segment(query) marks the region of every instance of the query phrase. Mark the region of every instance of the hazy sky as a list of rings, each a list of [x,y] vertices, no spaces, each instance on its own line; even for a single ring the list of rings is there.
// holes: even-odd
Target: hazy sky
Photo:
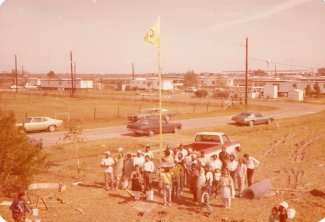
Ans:
[[[249,37],[249,56],[263,60],[271,59],[270,68],[274,67],[273,62],[301,65],[316,68],[325,66],[325,0],[163,0],[6,0],[0,7],[0,70],[11,70],[14,66],[14,53],[18,55],[19,68],[23,65],[26,70],[33,73],[46,73],[52,70],[56,72],[69,72],[69,49],[73,51],[78,73],[130,73],[133,60],[136,73],[157,72],[157,50],[155,46],[145,44],[143,38],[148,29],[156,22],[158,15],[161,19],[161,59],[163,72],[184,72],[188,70],[193,70],[197,72],[219,72],[225,70],[243,70],[245,66],[245,47],[239,45],[245,44],[245,36]],[[262,68],[266,69],[267,63],[250,59],[249,64],[250,69]],[[292,67],[277,65],[277,69],[290,69]]]

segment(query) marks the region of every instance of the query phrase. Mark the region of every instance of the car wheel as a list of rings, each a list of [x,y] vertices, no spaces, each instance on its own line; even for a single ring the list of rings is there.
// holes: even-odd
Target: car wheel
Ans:
[[[148,131],[148,136],[150,137],[154,135],[154,132],[151,130]]]
[[[271,123],[271,119],[268,119],[267,122],[267,124],[270,124]]]
[[[56,126],[54,125],[50,125],[48,128],[49,133],[50,132],[54,132],[56,130]]]
[[[252,121],[250,121],[249,124],[250,127],[254,126],[254,122]]]

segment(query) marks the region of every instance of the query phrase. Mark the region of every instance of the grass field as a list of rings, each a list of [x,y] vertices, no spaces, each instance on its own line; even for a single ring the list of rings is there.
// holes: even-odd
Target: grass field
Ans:
[[[67,120],[69,114],[70,119],[76,119],[80,120],[83,127],[86,128],[124,124],[127,122],[127,116],[130,114],[135,114],[144,109],[157,107],[159,106],[158,102],[137,100],[127,100],[122,98],[118,99],[113,99],[81,97],[74,98],[53,96],[46,96],[22,94],[2,93],[0,95],[0,108],[7,110],[13,110],[18,121],[23,119],[26,116],[47,116]],[[178,113],[175,119],[183,119],[201,117],[229,115],[237,113],[244,110],[256,110],[263,111],[275,109],[275,107],[250,105],[251,106],[233,106],[226,110],[218,105],[197,104],[178,102],[164,102],[162,107],[169,109],[174,109]]]
[[[220,221],[226,217],[229,221],[267,221],[272,207],[285,200],[289,203],[289,208],[295,208],[297,212],[295,221],[318,221],[325,216],[325,198],[313,196],[308,192],[313,189],[325,191],[324,177],[325,173],[325,111],[319,113],[305,116],[278,120],[270,125],[260,125],[252,127],[240,127],[231,124],[217,127],[187,130],[182,130],[178,135],[170,134],[164,134],[164,145],[171,144],[188,143],[192,141],[195,133],[201,131],[221,131],[227,133],[230,138],[241,142],[242,154],[247,152],[261,161],[261,165],[257,169],[253,180],[270,179],[274,190],[279,192],[255,200],[235,199],[230,209],[221,208],[221,199],[211,199],[211,205],[214,211],[213,215],[208,218],[196,212],[197,207],[192,204],[190,194],[186,189],[182,196],[182,200],[167,208],[162,206],[162,197],[156,194],[154,203],[148,205],[156,207],[150,212],[141,217],[136,215],[138,211],[132,207],[134,203],[126,191],[119,191],[108,192],[98,188],[88,187],[76,187],[71,185],[72,182],[81,181],[88,184],[93,184],[102,181],[102,171],[99,166],[104,151],[108,149],[115,153],[120,145],[127,151],[134,151],[141,148],[149,142],[154,149],[158,149],[159,136],[147,137],[125,137],[82,143],[78,145],[58,145],[44,150],[49,156],[48,166],[43,175],[36,178],[35,182],[54,182],[65,183],[69,189],[61,194],[53,190],[38,191],[33,193],[44,195],[52,194],[54,198],[59,197],[64,199],[67,203],[61,204],[53,200],[48,203],[51,210],[47,211],[40,205],[42,221],[60,221],[64,222],[77,221],[107,221],[107,217],[111,221],[158,221],[163,218],[169,221]],[[75,150],[78,154],[81,162],[81,175],[79,179],[76,178],[76,167]],[[0,206],[3,217],[9,218],[9,210]],[[80,214],[75,208],[81,208],[86,214]],[[168,214],[162,216],[159,212],[164,209]],[[104,144],[108,147],[101,146]]]

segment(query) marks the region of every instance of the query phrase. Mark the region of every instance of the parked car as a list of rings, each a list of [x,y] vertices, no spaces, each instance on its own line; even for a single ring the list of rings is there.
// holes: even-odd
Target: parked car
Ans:
[[[273,117],[267,116],[261,116],[263,115],[257,112],[242,112],[242,113],[231,118],[231,120],[235,121],[238,124],[247,125],[252,126],[256,124],[270,124],[274,119]]]
[[[159,108],[153,108],[151,109],[147,109],[142,112],[138,114],[130,115],[128,117],[129,122],[135,122],[141,119],[153,116],[159,116],[160,110]],[[162,115],[165,117],[169,118],[175,116],[177,113],[177,111],[175,110],[162,109]]]
[[[159,118],[155,117],[156,118],[149,118],[141,119],[136,122],[127,124],[127,128],[128,130],[134,132],[135,134],[152,136],[155,134],[159,134],[160,130]],[[162,132],[165,133],[175,133],[182,128],[182,124],[180,123],[170,122],[165,118],[164,117],[162,124]]]
[[[41,139],[37,139],[29,137],[28,138],[29,143],[36,147],[40,148],[41,150],[43,147],[43,140]]]
[[[55,119],[47,117],[31,117],[24,119],[22,123],[17,123],[16,126],[20,129],[26,132],[37,131],[47,130],[50,132],[51,132],[55,131],[57,127],[59,127],[63,124],[63,120]]]
[[[197,88],[195,87],[189,87],[185,89],[185,92],[189,92],[193,93],[197,91]]]

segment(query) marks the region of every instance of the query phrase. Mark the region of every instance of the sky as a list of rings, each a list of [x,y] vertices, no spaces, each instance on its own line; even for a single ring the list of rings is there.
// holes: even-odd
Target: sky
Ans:
[[[69,53],[71,49],[78,73],[131,73],[133,61],[136,73],[156,73],[158,59],[156,46],[144,42],[143,38],[146,33],[156,22],[159,15],[161,23],[161,65],[163,73],[184,72],[191,70],[198,72],[220,72],[230,70],[245,70],[245,38],[248,37],[249,69],[272,69],[277,63],[277,69],[307,69],[325,67],[325,0],[166,0],[5,0],[0,7],[0,72],[14,69],[14,55],[17,54],[18,66],[31,73],[47,73],[51,70],[57,73],[66,73],[70,72]],[[289,65],[297,65],[305,67],[294,67]]]

